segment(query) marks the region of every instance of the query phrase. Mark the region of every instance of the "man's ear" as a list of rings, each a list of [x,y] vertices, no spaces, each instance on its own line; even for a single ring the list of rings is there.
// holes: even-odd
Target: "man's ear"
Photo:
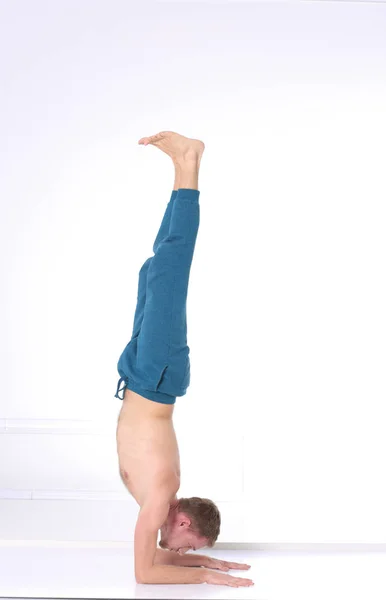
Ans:
[[[188,515],[187,515],[183,513],[179,516],[179,526],[182,526],[186,528],[189,528],[191,524],[191,520]]]

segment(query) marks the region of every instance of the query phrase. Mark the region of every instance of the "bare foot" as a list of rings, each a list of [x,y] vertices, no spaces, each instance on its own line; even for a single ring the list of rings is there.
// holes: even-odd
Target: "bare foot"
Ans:
[[[174,163],[192,159],[197,159],[199,163],[205,148],[205,144],[201,141],[196,139],[188,138],[172,131],[164,131],[150,137],[141,138],[138,143],[145,146],[151,144],[157,147],[171,157]]]

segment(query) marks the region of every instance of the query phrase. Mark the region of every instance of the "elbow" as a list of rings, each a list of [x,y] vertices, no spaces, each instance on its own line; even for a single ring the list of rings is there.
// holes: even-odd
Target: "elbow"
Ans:
[[[137,573],[136,571],[135,575],[135,579],[137,584],[145,583],[145,582],[143,574]]]
[[[136,583],[141,584],[151,583],[150,580],[149,574],[148,573],[140,572],[135,572],[135,577]]]

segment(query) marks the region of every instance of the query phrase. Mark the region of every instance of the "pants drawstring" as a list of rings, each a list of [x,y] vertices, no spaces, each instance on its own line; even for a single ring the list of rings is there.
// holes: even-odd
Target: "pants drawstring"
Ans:
[[[117,389],[116,393],[114,397],[115,397],[122,400],[124,399],[124,391],[127,385],[125,378],[121,377],[118,382]],[[120,385],[124,380],[125,384],[122,388],[119,388]],[[123,391],[122,397],[119,396],[119,392],[122,391]]]

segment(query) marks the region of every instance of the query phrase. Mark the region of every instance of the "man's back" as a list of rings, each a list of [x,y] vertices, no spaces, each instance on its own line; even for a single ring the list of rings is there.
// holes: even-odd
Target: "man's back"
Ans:
[[[178,490],[180,481],[180,464],[178,447],[172,419],[174,405],[169,405],[153,402],[126,388],[121,411],[119,416],[116,435],[120,474],[128,490],[141,507],[148,501],[148,494],[153,492],[158,483],[170,488],[170,501],[174,498]]]

